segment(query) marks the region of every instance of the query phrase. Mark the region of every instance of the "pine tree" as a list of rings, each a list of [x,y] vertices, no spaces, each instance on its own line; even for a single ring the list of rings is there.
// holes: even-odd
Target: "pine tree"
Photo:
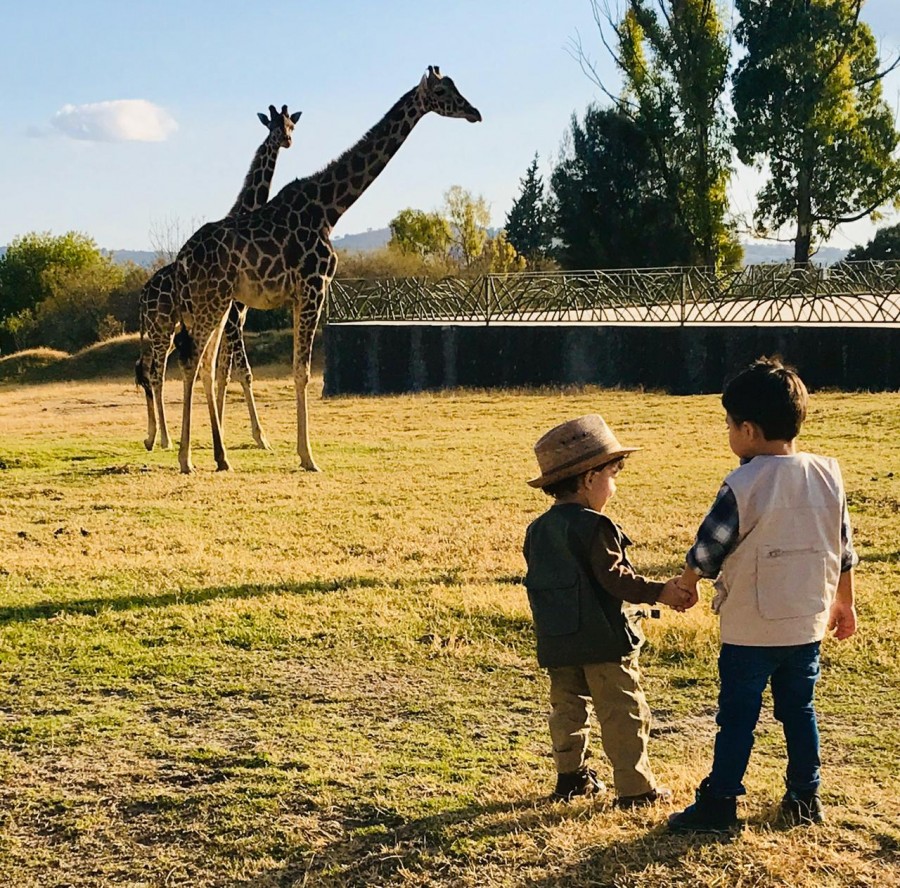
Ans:
[[[507,216],[505,228],[508,241],[520,255],[524,256],[530,262],[548,255],[550,244],[547,208],[543,181],[538,172],[538,157],[537,152],[524,177],[520,180],[521,190],[519,197],[515,201]]]

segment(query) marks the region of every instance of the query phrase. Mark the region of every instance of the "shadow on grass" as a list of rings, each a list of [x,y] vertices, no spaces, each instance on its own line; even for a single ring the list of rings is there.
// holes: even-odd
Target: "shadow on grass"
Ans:
[[[177,605],[193,605],[220,599],[246,599],[275,594],[300,595],[327,594],[396,585],[394,581],[367,576],[348,576],[326,579],[319,578],[303,582],[210,587],[201,589],[180,589],[154,595],[139,595],[40,602],[21,606],[0,607],[0,625],[46,619],[68,615],[82,615],[95,616],[101,613],[161,608]]]
[[[254,878],[253,888],[272,888],[297,885],[364,886],[391,884],[394,877],[441,870],[452,885],[452,872],[447,872],[448,864],[468,871],[486,856],[497,860],[496,840],[529,831],[542,832],[569,819],[581,819],[587,814],[603,817],[604,809],[587,810],[535,799],[515,802],[470,805],[409,821],[394,810],[370,806],[343,810],[337,815],[343,824],[342,837],[314,854],[299,850],[278,869]],[[677,867],[687,848],[701,844],[730,842],[732,835],[679,837],[666,834],[661,823],[631,840],[614,842],[595,849],[587,858],[562,869],[553,866],[553,875],[530,880],[522,879],[515,884],[534,887],[627,884],[627,874],[663,862]]]

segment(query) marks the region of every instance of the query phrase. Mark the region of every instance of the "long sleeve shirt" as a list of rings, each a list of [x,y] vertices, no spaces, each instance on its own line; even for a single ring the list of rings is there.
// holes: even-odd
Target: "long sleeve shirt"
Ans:
[[[592,571],[597,580],[610,595],[625,602],[637,604],[655,604],[665,584],[648,579],[636,573],[627,556],[626,549],[632,542],[617,525],[603,516],[605,520],[599,521],[596,533],[589,548],[589,560]]]

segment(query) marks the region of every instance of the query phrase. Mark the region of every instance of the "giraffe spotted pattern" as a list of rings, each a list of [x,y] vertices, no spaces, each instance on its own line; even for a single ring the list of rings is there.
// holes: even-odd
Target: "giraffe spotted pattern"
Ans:
[[[218,346],[232,301],[266,311],[290,302],[293,308],[293,372],[297,405],[297,450],[303,469],[318,471],[311,451],[308,428],[307,392],[313,339],[337,261],[330,239],[331,229],[381,172],[420,119],[429,112],[473,122],[481,121],[481,114],[462,96],[451,79],[441,75],[437,67],[430,67],[417,86],[404,95],[359,142],[319,172],[286,185],[267,205],[255,211],[204,225],[186,243],[177,257],[176,289],[182,321],[193,346],[185,363],[183,424],[179,460],[182,473],[191,473],[190,405],[194,383],[198,371],[205,387],[212,428],[214,457],[219,470],[229,469],[212,389]]]

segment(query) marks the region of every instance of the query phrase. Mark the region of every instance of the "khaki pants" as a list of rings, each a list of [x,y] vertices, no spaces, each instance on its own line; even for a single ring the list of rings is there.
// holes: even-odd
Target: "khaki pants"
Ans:
[[[616,794],[621,797],[639,795],[655,788],[656,781],[651,769],[647,753],[651,714],[640,684],[640,671],[636,652],[620,661],[549,669],[551,713],[548,718],[557,773],[574,772],[584,765],[590,732],[589,721],[592,705],[599,723],[603,748],[613,767]]]

